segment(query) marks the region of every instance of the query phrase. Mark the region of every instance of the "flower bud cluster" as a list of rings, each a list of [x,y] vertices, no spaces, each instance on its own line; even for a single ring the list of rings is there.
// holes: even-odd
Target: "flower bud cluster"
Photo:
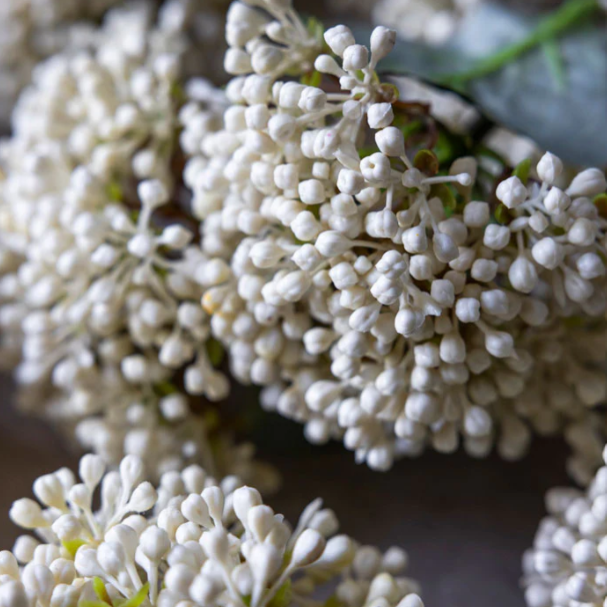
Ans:
[[[571,488],[554,488],[546,494],[546,505],[549,515],[540,522],[533,546],[524,556],[523,563],[525,574],[526,600],[529,607],[553,607],[603,606],[607,600],[607,466],[603,465],[597,472],[586,492]]]
[[[0,320],[4,348],[19,361],[14,377],[25,390],[24,405],[74,430],[79,442],[115,465],[124,454],[138,455],[159,473],[198,461],[214,471],[236,470],[246,480],[253,480],[265,469],[252,462],[250,447],[228,449],[230,439],[220,435],[213,450],[209,439],[213,424],[201,416],[193,420],[189,400],[203,397],[214,402],[226,396],[229,382],[210,359],[209,321],[200,304],[206,278],[196,270],[204,257],[195,241],[197,227],[180,195],[180,150],[197,149],[201,138],[218,120],[217,110],[225,104],[223,94],[202,79],[190,81],[186,89],[188,98],[185,102],[179,75],[187,49],[178,23],[168,18],[178,7],[171,1],[162,8],[158,26],[151,25],[137,7],[111,13],[85,52],[58,54],[37,68],[33,84],[23,93],[14,114],[15,135],[2,146],[3,179],[0,183],[0,228],[2,235],[0,262]]]
[[[30,0],[4,0],[0,6],[0,80],[2,84],[0,92],[0,124],[5,127],[8,123],[12,107],[21,89],[28,83],[33,69],[40,60],[56,52],[65,46],[74,42],[73,38],[79,33],[84,34],[87,28],[83,25],[74,25],[77,21],[98,19],[106,10],[119,3],[117,0],[94,0],[82,3],[69,0],[51,0],[41,3]]]
[[[227,2],[223,0],[167,0],[163,3],[148,0],[118,8],[119,0],[89,0],[82,2],[71,0],[3,0],[0,7],[0,124],[7,126],[15,102],[21,90],[27,86],[40,61],[60,52],[76,52],[98,43],[99,38],[111,39],[112,45],[129,49],[135,55],[147,44],[143,38],[156,15],[163,36],[169,36],[186,51],[184,67],[187,73],[207,74],[220,64],[223,47],[221,32]],[[106,20],[103,30],[97,29],[96,23],[102,19]]]
[[[407,40],[421,41],[433,45],[441,45],[449,41],[456,32],[460,21],[465,17],[467,13],[477,8],[484,0],[378,0],[373,8],[372,17],[376,23],[391,23],[401,37]]]
[[[228,41],[232,48],[225,66],[236,75],[226,90],[231,104],[224,113],[223,128],[202,138],[202,154],[191,159],[184,173],[193,193],[193,211],[204,221],[202,247],[209,260],[202,271],[209,278],[202,305],[211,318],[211,333],[229,349],[232,373],[239,381],[265,386],[263,406],[304,423],[306,436],[318,444],[336,436],[374,469],[388,469],[396,456],[417,454],[428,444],[445,453],[456,449],[461,439],[471,455],[485,455],[496,442],[503,457],[516,458],[524,454],[532,432],[554,433],[577,421],[607,396],[607,382],[601,367],[605,357],[605,222],[592,200],[606,190],[605,175],[596,168],[583,171],[567,184],[561,161],[551,153],[543,156],[530,178],[514,175],[498,183],[496,193],[484,187],[475,158],[459,158],[443,175],[422,159],[414,164],[406,154],[404,136],[394,119],[399,108],[392,89],[378,81],[374,67],[393,47],[396,33],[380,26],[373,31],[369,48],[358,43],[343,24],[325,31],[324,39],[331,52],[315,58],[319,87],[293,81],[297,68],[253,33],[277,29],[284,14],[267,1],[257,3],[270,17],[238,1],[229,10]]]
[[[242,485],[236,477],[227,477],[218,483],[197,466],[162,475],[158,489],[144,479],[143,461],[131,455],[123,459],[117,471],[106,472],[101,458],[89,454],[81,459],[79,484],[67,468],[41,477],[34,482],[34,493],[42,505],[26,497],[14,503],[9,514],[18,526],[35,531],[41,540],[21,535],[12,551],[0,552],[0,599],[4,607],[76,606],[87,600],[112,605],[126,600],[133,607],[143,604],[171,606],[186,603],[202,607],[280,604],[284,606],[316,604],[314,593],[327,587],[334,591],[334,601],[347,606],[423,607],[416,583],[402,575],[409,561],[405,552],[395,546],[383,554],[375,547],[359,545],[346,535],[337,535],[338,523],[334,513],[316,499],[304,511],[294,530],[263,501],[257,489]],[[93,512],[92,501],[98,487],[102,496],[100,509]]]

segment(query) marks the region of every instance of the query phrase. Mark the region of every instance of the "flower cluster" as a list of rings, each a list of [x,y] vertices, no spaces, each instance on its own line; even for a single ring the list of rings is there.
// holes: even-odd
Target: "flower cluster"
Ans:
[[[379,0],[373,10],[373,20],[378,23],[391,23],[399,34],[405,39],[412,40],[420,40],[429,44],[436,45],[444,44],[454,35],[461,19],[469,12],[477,8],[483,0]]]
[[[22,400],[27,410],[38,411],[74,429],[81,443],[115,465],[125,453],[141,456],[160,473],[197,460],[215,472],[215,458],[231,465],[248,481],[257,466],[250,461],[251,449],[247,446],[223,453],[229,444],[227,437],[218,435],[211,450],[212,419],[191,416],[189,398],[221,400],[229,390],[226,377],[216,369],[218,350],[208,339],[209,324],[200,304],[205,278],[197,269],[202,254],[195,242],[197,229],[182,195],[180,164],[182,151],[195,147],[206,130],[213,127],[224,101],[222,93],[200,78],[182,87],[180,73],[188,51],[175,1],[164,5],[157,27],[147,22],[143,5],[111,12],[87,50],[56,55],[36,68],[33,81],[21,97],[13,115],[14,135],[1,148],[4,179],[0,182],[1,278],[0,284],[2,337],[6,361],[20,360],[15,377],[25,389]]]
[[[117,0],[93,0],[89,2],[75,2],[71,0],[49,0],[45,2],[38,2],[34,0],[5,0],[0,7],[0,122],[4,127],[8,122],[13,105],[21,89],[28,83],[33,69],[40,60],[53,54],[65,47],[76,43],[77,39],[87,33],[88,28],[82,23],[74,24],[83,20],[93,20],[99,17],[112,6],[118,4]]]
[[[533,548],[526,553],[523,562],[525,573],[526,599],[529,607],[555,607],[602,606],[607,599],[607,465],[598,470],[586,492],[571,488],[556,488],[549,491],[546,497],[546,505],[549,515],[541,523],[537,532]],[[603,457],[607,457],[607,449]]]
[[[305,423],[306,437],[317,443],[339,435],[360,460],[377,469],[387,469],[397,455],[419,453],[428,442],[443,453],[456,449],[462,435],[468,452],[485,455],[496,441],[503,457],[514,458],[524,454],[532,429],[551,434],[580,419],[607,395],[607,381],[601,369],[605,356],[605,222],[596,205],[607,186],[603,172],[589,168],[568,181],[561,160],[548,152],[535,167],[521,166],[512,176],[487,184],[474,157],[462,157],[442,171],[432,152],[423,149],[413,160],[406,154],[404,134],[398,125],[399,106],[393,88],[378,81],[374,67],[393,47],[396,33],[380,26],[373,31],[369,48],[356,43],[350,30],[342,24],[323,33],[331,54],[319,54],[314,61],[316,86],[310,84],[309,50],[316,48],[293,13],[270,2],[258,2],[265,13],[236,1],[228,12],[226,69],[235,76],[226,89],[231,104],[223,114],[223,128],[202,137],[202,154],[190,159],[184,175],[193,192],[193,209],[203,223],[202,248],[208,259],[200,269],[208,279],[202,302],[214,336],[230,351],[232,373],[240,381],[265,386],[263,406]]]
[[[184,602],[202,607],[213,606],[324,605],[314,597],[318,589],[331,588],[334,593],[331,603],[351,607],[381,606],[423,607],[415,582],[401,575],[407,565],[407,554],[395,547],[383,554],[374,547],[358,545],[346,535],[336,535],[338,524],[335,514],[316,499],[304,511],[294,530],[262,500],[258,491],[229,476],[219,483],[197,466],[163,475],[157,489],[144,479],[144,462],[131,455],[122,460],[117,471],[106,472],[99,456],[87,455],[80,460],[80,483],[68,468],[40,477],[34,484],[34,493],[43,506],[28,498],[16,501],[9,512],[14,523],[35,531],[41,540],[21,535],[12,551],[0,552],[0,602],[5,607],[59,605],[74,607],[88,601],[96,605],[176,605]],[[92,504],[97,487],[101,495],[100,509],[94,512]]]
[[[0,124],[7,125],[14,104],[21,90],[28,85],[38,62],[62,51],[73,52],[90,47],[99,36],[111,36],[113,44],[120,46],[127,44],[135,48],[140,43],[139,34],[150,26],[158,3],[151,1],[134,3],[124,8],[109,9],[123,3],[116,0],[89,0],[82,2],[75,0],[4,0],[0,7]],[[205,67],[216,66],[222,47],[220,32],[225,10],[225,0],[167,0],[158,11],[159,27],[166,32],[179,33],[188,49],[186,70],[190,71],[196,63],[196,73],[206,72]],[[107,18],[104,31],[98,31],[95,22],[103,17]],[[201,58],[206,60],[201,68]]]

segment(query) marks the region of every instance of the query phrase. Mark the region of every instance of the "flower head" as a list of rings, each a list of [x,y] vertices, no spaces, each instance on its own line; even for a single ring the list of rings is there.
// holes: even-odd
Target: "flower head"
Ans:
[[[443,169],[428,149],[410,159],[397,118],[399,109],[394,90],[380,82],[373,69],[395,44],[394,32],[378,26],[367,47],[357,44],[349,28],[339,25],[323,33],[331,53],[315,58],[316,86],[292,78],[306,69],[303,62],[296,68],[284,57],[270,68],[253,59],[265,43],[227,37],[241,63],[227,66],[236,76],[227,88],[231,105],[224,113],[223,128],[202,138],[202,155],[192,159],[185,173],[199,218],[204,219],[202,244],[213,279],[203,297],[203,307],[211,317],[211,333],[230,350],[232,373],[241,381],[265,385],[264,406],[305,423],[306,436],[315,443],[339,436],[359,459],[378,469],[387,469],[396,456],[418,454],[427,443],[446,453],[456,449],[461,439],[471,454],[486,454],[496,441],[504,458],[523,455],[533,427],[540,432],[560,430],[584,416],[585,406],[597,405],[607,394],[607,384],[598,364],[605,356],[604,339],[587,349],[576,349],[593,333],[604,335],[605,289],[604,249],[605,223],[591,199],[606,190],[604,173],[590,168],[558,188],[562,161],[548,153],[531,176],[519,173],[498,182],[494,199],[475,158],[462,157]],[[228,28],[247,30],[244,5],[234,3]],[[566,407],[557,406],[548,394],[552,385],[572,396]],[[278,28],[284,16],[262,1],[267,12],[266,29]],[[531,385],[535,402],[515,403]],[[221,276],[210,268],[228,266]],[[579,324],[562,321],[572,317],[583,319]]]
[[[602,605],[607,598],[607,586],[605,582],[605,569],[607,561],[607,539],[605,525],[607,517],[607,466],[599,469],[587,490],[582,491],[571,488],[554,488],[546,494],[546,505],[549,515],[541,521],[532,549],[525,554],[524,563],[527,604],[531,607],[541,607],[555,605],[566,607],[576,607],[581,604]]]
[[[407,565],[407,554],[395,547],[383,554],[371,546],[360,546],[346,535],[336,535],[338,524],[335,514],[316,499],[304,511],[294,530],[265,503],[256,489],[241,484],[236,477],[227,477],[219,484],[197,466],[163,475],[158,490],[144,480],[143,461],[130,455],[121,462],[118,470],[106,473],[101,458],[87,454],[80,462],[80,484],[67,468],[39,478],[34,484],[34,492],[44,507],[26,497],[12,504],[11,519],[22,527],[35,530],[43,543],[22,535],[12,552],[0,553],[0,594],[6,607],[66,603],[75,605],[88,599],[113,605],[127,599],[130,605],[175,605],[183,600],[202,606],[324,604],[313,597],[319,588],[335,586],[334,601],[352,607],[381,604],[393,607],[424,607],[415,593],[418,584],[402,575]],[[94,512],[91,501],[97,486],[101,486],[101,508]]]

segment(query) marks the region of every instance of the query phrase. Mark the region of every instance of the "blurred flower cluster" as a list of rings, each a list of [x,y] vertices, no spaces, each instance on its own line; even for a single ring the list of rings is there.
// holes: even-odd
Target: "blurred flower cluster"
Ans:
[[[549,515],[541,521],[533,547],[525,554],[523,562],[525,574],[526,598],[529,607],[577,607],[581,605],[603,605],[607,598],[607,465],[598,470],[586,492],[571,488],[556,488],[549,491],[546,497],[546,505]]]
[[[181,36],[187,37],[188,55],[186,68],[196,73],[209,72],[220,65],[222,48],[221,31],[227,0],[169,0],[163,4],[155,0],[130,2],[120,9],[107,11],[124,3],[114,0],[4,0],[0,5],[0,126],[7,126],[14,104],[21,90],[28,85],[39,61],[61,52],[76,52],[94,47],[98,44],[98,38],[111,36],[117,45],[140,44],[142,36],[157,16],[160,28],[168,32],[181,31]],[[101,31],[96,23],[102,19],[106,21],[106,27]]]

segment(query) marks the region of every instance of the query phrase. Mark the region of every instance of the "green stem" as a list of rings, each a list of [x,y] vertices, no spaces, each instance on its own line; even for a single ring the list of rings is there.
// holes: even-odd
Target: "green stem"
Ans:
[[[599,9],[599,0],[568,0],[557,10],[539,22],[536,28],[521,40],[512,44],[481,60],[470,70],[455,74],[445,75],[439,78],[440,83],[457,88],[462,88],[465,83],[488,75],[511,63],[527,52],[538,46],[555,39],[573,27],[579,24],[588,18]]]

